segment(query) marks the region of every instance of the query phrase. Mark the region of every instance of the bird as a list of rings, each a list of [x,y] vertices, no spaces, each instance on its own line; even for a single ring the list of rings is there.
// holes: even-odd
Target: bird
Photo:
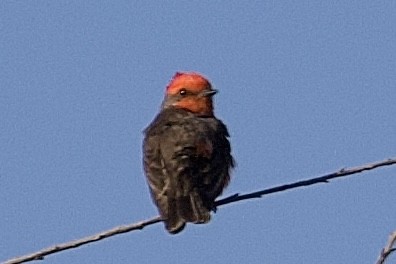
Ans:
[[[171,234],[176,234],[183,230],[187,223],[201,224],[208,223],[211,218],[210,212],[215,210],[215,200],[229,183],[231,171],[234,166],[234,160],[232,156],[228,130],[224,123],[215,117],[213,106],[213,96],[218,92],[212,86],[208,79],[198,72],[177,72],[166,87],[164,98],[159,112],[144,131],[143,150],[143,166],[152,199],[158,210],[167,231]]]

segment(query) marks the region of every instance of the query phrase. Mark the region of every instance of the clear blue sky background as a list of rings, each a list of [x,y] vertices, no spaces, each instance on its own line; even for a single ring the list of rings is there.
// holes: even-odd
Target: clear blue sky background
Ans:
[[[226,195],[257,190],[316,176],[348,167],[396,156],[396,1],[384,1],[215,1],[3,1],[0,7],[0,261],[59,243],[83,237],[123,224],[135,222],[156,216],[157,212],[150,199],[141,164],[142,131],[159,110],[165,87],[177,70],[193,70],[204,73],[221,92],[216,96],[216,114],[228,125],[232,138],[233,153],[238,163]],[[373,263],[391,231],[396,229],[396,167],[388,167],[333,182],[267,196],[262,199],[222,206],[208,225],[190,225],[178,236],[169,236],[161,224],[47,257],[44,263]]]

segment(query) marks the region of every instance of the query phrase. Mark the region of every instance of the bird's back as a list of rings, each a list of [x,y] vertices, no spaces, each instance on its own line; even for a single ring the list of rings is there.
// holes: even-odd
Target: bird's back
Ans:
[[[168,230],[172,233],[176,233],[182,230],[186,222],[205,223],[210,220],[210,211],[213,207],[215,198],[220,195],[224,188],[228,184],[230,177],[229,171],[233,167],[233,163],[227,129],[223,123],[214,117],[199,117],[183,109],[169,108],[161,111],[145,131],[145,137],[143,145],[144,161],[144,168],[152,197],[158,208]]]

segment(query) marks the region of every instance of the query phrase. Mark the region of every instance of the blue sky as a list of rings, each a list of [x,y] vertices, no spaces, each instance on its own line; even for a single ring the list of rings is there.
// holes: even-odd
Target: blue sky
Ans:
[[[216,113],[227,125],[231,134],[233,153],[238,165],[225,195],[262,189],[316,176],[348,167],[396,156],[396,2],[392,1],[227,1],[0,1],[0,203],[0,261],[59,243],[83,237],[117,226],[153,217],[157,212],[150,199],[141,164],[142,131],[158,112],[166,84],[177,70],[193,70],[205,74],[220,92],[216,97]],[[277,263],[373,263],[391,231],[396,229],[396,206],[394,202],[396,167],[387,167],[327,184],[280,193],[257,200],[237,203],[221,207],[208,225],[189,225],[180,235],[168,236],[161,224],[47,257],[45,263]]]

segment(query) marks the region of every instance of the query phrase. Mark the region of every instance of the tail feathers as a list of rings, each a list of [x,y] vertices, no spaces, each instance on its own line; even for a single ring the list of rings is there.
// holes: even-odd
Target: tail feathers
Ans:
[[[209,222],[210,218],[210,211],[203,204],[201,197],[196,193],[192,193],[188,196],[184,197],[180,197],[176,199],[168,200],[168,216],[165,222],[165,226],[169,233],[174,234],[178,233],[184,229],[186,222],[191,222],[197,224],[201,224]]]
[[[176,234],[180,232],[184,229],[186,223],[184,219],[180,218],[173,217],[169,217],[167,221],[165,221],[165,226],[168,232],[172,234]]]
[[[167,211],[167,216],[165,220],[164,220],[167,231],[172,234],[176,234],[183,230],[185,226],[186,222],[180,215],[179,213],[178,206],[178,202],[174,197],[170,197],[168,198]]]
[[[191,222],[197,224],[201,224],[209,222],[210,218],[210,212],[203,204],[203,202],[201,198],[197,193],[193,192],[189,196],[180,198],[179,200],[178,209],[180,214],[187,222]]]

